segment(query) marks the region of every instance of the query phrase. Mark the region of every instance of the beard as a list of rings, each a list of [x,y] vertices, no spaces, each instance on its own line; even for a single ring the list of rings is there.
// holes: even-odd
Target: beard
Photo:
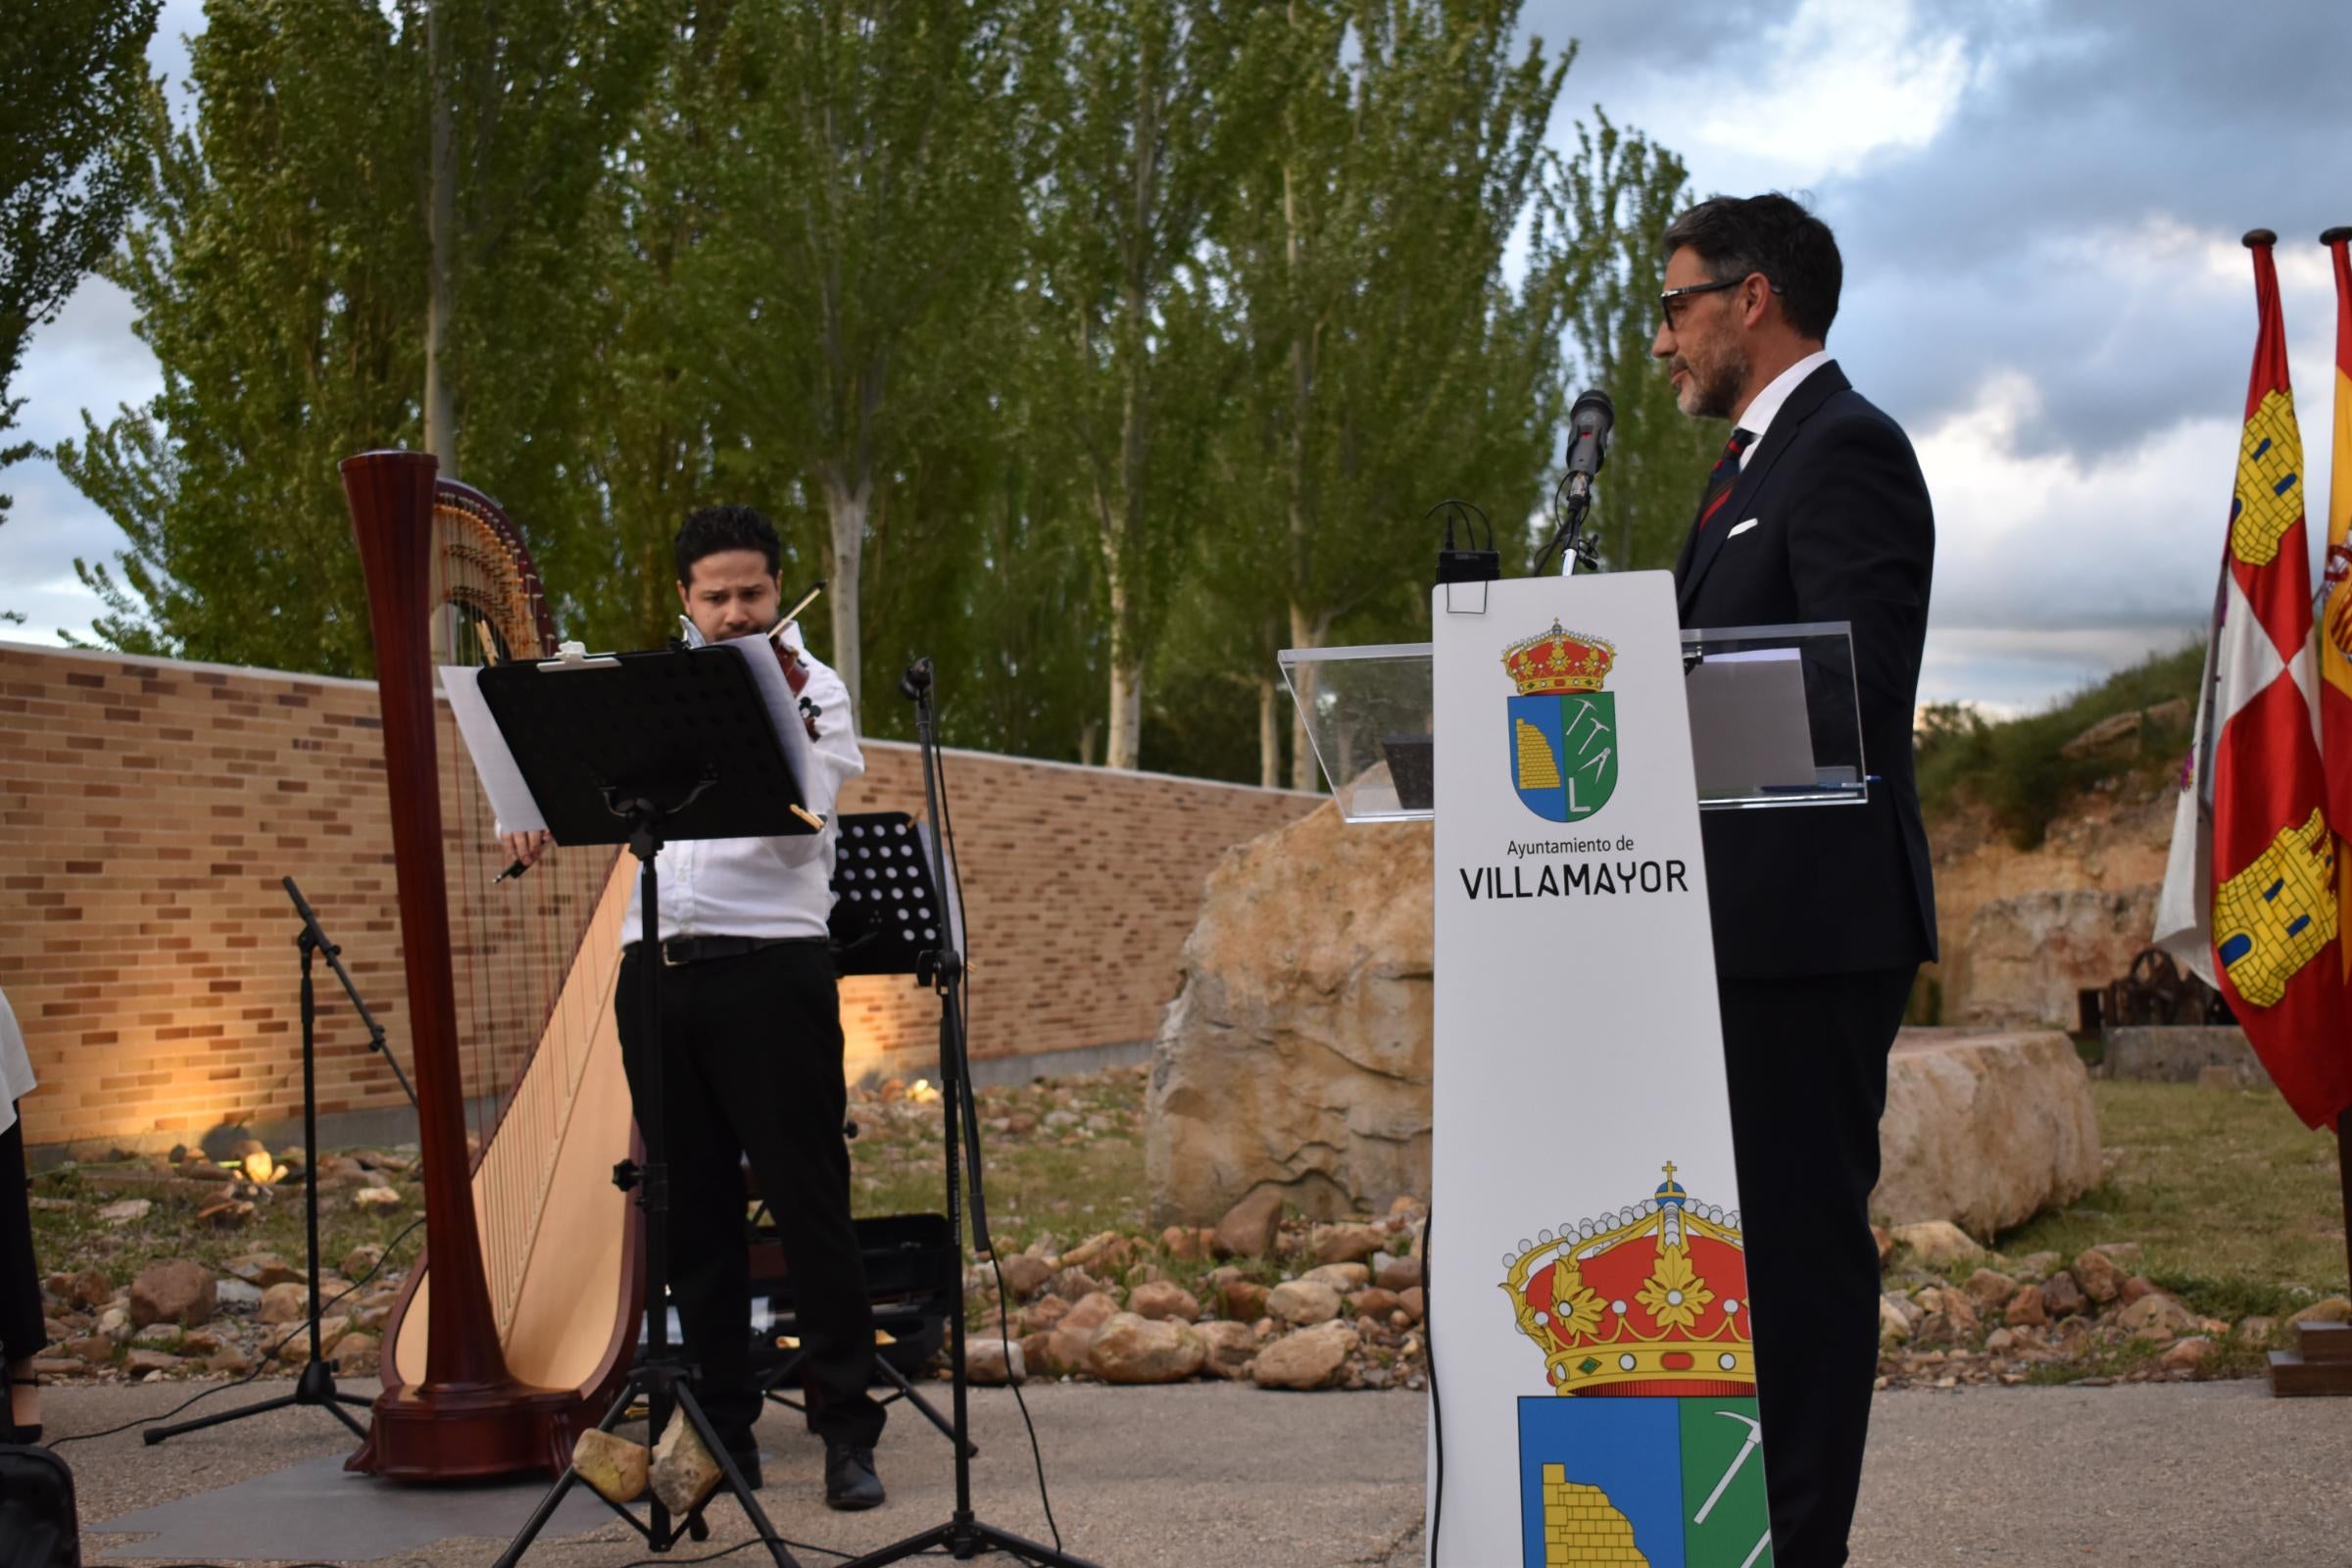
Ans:
[[[1736,345],[1729,345],[1718,354],[1696,358],[1685,357],[1678,362],[1687,376],[1678,394],[1678,407],[1686,416],[1698,418],[1729,418],[1739,395],[1747,378],[1749,367],[1744,351]]]

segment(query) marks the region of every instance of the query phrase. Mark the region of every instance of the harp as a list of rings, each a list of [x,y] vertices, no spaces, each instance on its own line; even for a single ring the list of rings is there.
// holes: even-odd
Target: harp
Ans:
[[[552,656],[555,634],[539,576],[516,531],[487,496],[437,475],[431,455],[373,451],[340,465],[366,578],[377,667],[426,1209],[427,1247],[386,1325],[369,1437],[346,1467],[410,1481],[453,1480],[528,1470],[559,1474],[624,1376],[640,1309],[640,1214],[610,1178],[633,1142],[612,996],[632,877],[615,851],[589,847],[556,852],[524,877],[504,883],[488,808],[445,705],[437,703],[435,665]]]

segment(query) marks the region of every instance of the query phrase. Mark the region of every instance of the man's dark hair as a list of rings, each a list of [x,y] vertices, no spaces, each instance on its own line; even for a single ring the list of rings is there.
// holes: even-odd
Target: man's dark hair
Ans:
[[[1838,308],[1843,264],[1830,226],[1788,195],[1772,192],[1748,198],[1709,197],[1676,218],[1663,236],[1667,254],[1688,245],[1706,266],[1710,282],[1763,273],[1782,297],[1784,312],[1796,331],[1809,339],[1825,339]]]
[[[731,550],[754,549],[762,553],[770,576],[780,569],[781,541],[772,523],[755,508],[739,505],[721,505],[700,508],[690,514],[676,535],[674,558],[679,584],[691,585],[693,564],[706,556]]]

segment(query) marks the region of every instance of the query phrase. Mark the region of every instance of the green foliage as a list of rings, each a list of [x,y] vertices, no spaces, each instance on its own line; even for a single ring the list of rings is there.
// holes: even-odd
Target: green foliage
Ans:
[[[875,672],[866,733],[906,733],[892,677],[918,654],[938,662],[945,736],[960,746],[1278,780],[1290,716],[1272,682],[1281,646],[1417,636],[1424,622],[1429,505],[1449,494],[1480,501],[1517,561],[1550,483],[1571,367],[1629,400],[1602,503],[1628,561],[1646,564],[1679,530],[1711,438],[1678,416],[1645,357],[1658,234],[1684,191],[1680,163],[1601,115],[1567,162],[1544,145],[1573,53],[1522,35],[1519,0],[976,0],[944,9],[861,0],[212,0],[194,49],[194,119],[175,129],[158,82],[138,102],[129,241],[110,264],[163,368],[163,396],[87,426],[59,464],[129,541],[116,561],[81,567],[105,605],[94,634],[121,649],[351,674],[369,667],[365,597],[334,464],[355,451],[431,439],[518,521],[567,634],[612,647],[654,642],[676,614],[667,545],[683,512],[715,499],[757,502],[784,534],[788,587],[830,578],[805,628],[854,684]]]
[[[85,440],[60,444],[55,459],[66,477],[115,520],[130,543],[114,567],[76,563],[84,581],[109,607],[94,628],[113,647],[223,662],[353,675],[369,667],[364,589],[334,465],[348,454],[396,443],[409,432],[419,365],[410,322],[423,265],[415,220],[416,96],[402,93],[404,43],[371,0],[282,7],[264,0],[213,0],[205,30],[191,39],[191,70],[200,107],[193,130],[175,129],[161,80],[144,93],[132,169],[137,218],[105,273],[131,294],[165,384],[154,404],[101,423],[84,413]]]
[[[1665,269],[1664,230],[1690,199],[1681,159],[1613,123],[1596,105],[1593,127],[1578,126],[1578,152],[1567,168],[1567,205],[1579,231],[1588,237],[1588,265],[1577,278],[1573,327],[1583,368],[1592,380],[1610,390],[1616,410],[1614,433],[1588,525],[1611,570],[1672,567],[1690,524],[1703,479],[1728,433],[1722,422],[1683,416],[1662,367],[1649,353],[1659,325],[1656,297]]]
[[[93,628],[112,647],[346,675],[371,667],[365,592],[335,466],[343,456],[415,441],[422,371],[427,73],[419,9],[362,0],[212,0],[190,55],[198,107],[191,130],[174,127],[159,80],[142,97],[132,174],[136,219],[106,273],[132,295],[165,382],[157,402],[101,424],[85,413],[85,440],[59,446],[60,470],[121,526],[130,545],[112,564],[76,564],[108,609]],[[580,419],[593,313],[576,238],[602,180],[603,146],[644,72],[647,11],[547,0],[538,5],[441,9],[469,61],[449,86],[460,98],[458,153],[465,175],[455,386],[469,463],[550,559],[586,567],[576,532],[589,480]],[[606,560],[572,580],[609,575]]]
[[[24,400],[7,396],[33,326],[52,320],[84,275],[112,249],[124,221],[133,187],[120,148],[137,116],[145,48],[156,24],[160,0],[37,0],[12,9],[0,36],[0,437],[15,426]],[[31,443],[0,444],[0,470],[32,455]],[[12,499],[0,493],[0,520],[4,520]]]
[[[2021,850],[2036,847],[2053,819],[2083,793],[2095,788],[2152,784],[2179,769],[2189,744],[2204,655],[2202,644],[2157,654],[2039,712],[1996,723],[1960,704],[1926,705],[1914,732],[1922,806],[1931,812],[1979,804]],[[2100,722],[2135,713],[2139,722],[2111,743],[2065,755],[2067,745]]]

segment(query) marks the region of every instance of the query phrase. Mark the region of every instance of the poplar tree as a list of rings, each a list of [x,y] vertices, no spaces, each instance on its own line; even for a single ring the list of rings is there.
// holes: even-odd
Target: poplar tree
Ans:
[[[1033,194],[1034,283],[1053,322],[1039,344],[1100,546],[1108,636],[1106,764],[1130,769],[1140,764],[1144,673],[1162,626],[1205,478],[1212,437],[1222,426],[1240,367],[1204,257],[1204,236],[1278,104],[1283,57],[1267,7],[1243,0],[1080,0],[1067,6],[1039,5],[1029,44],[1030,81],[1045,124],[1044,174]]]
[[[750,1],[735,8],[720,48],[722,151],[712,164],[714,224],[702,265],[701,352],[716,378],[715,414],[769,474],[794,473],[826,518],[822,571],[835,664],[856,703],[861,695],[863,553],[892,484],[930,444],[960,440],[944,411],[963,379],[997,369],[972,356],[978,317],[998,307],[1017,266],[1017,178],[1021,134],[1006,3],[985,0],[943,6],[887,0]]]
[[[145,78],[144,51],[156,25],[160,0],[52,0],[13,15],[0,33],[0,439],[15,426],[24,400],[8,395],[33,327],[52,321],[77,285],[113,249],[126,215],[133,186],[120,150],[135,122]],[[32,455],[33,444],[0,442],[0,470]],[[5,521],[13,498],[0,493],[0,521]],[[0,610],[0,621],[22,620],[22,615]]]

